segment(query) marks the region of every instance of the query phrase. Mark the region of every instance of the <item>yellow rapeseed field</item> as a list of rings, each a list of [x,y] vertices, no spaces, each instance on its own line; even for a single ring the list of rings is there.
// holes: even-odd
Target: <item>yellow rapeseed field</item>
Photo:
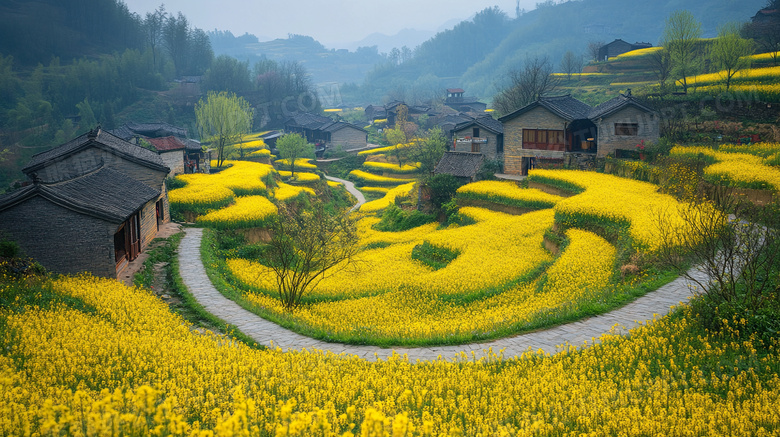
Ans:
[[[705,176],[714,182],[730,181],[741,187],[760,189],[780,190],[780,170],[775,167],[766,164],[766,159],[762,158],[762,154],[769,152],[777,147],[773,144],[764,146],[758,145],[750,146],[753,153],[741,153],[737,152],[741,146],[723,146],[723,151],[717,151],[707,147],[684,147],[678,146],[673,148],[670,153],[673,156],[692,156],[705,155],[717,162],[704,168]]]
[[[419,162],[415,163],[411,163],[400,166],[394,163],[367,161],[362,166],[369,169],[384,171],[391,173],[403,174],[414,173],[419,171],[421,165]]]
[[[372,173],[367,172],[360,170],[354,170],[349,173],[349,176],[353,177],[365,183],[375,185],[398,185],[408,183],[411,179],[394,178],[376,175]]]
[[[536,189],[522,189],[516,183],[507,181],[480,181],[461,186],[457,191],[458,198],[480,200],[524,208],[550,208],[556,204],[561,198],[557,196],[546,193]]]
[[[303,192],[307,193],[313,196],[317,193],[312,189],[308,187],[299,186],[295,186],[279,182],[276,187],[273,191],[273,197],[278,201],[283,201],[297,196]]]
[[[268,223],[268,220],[275,216],[277,212],[276,206],[267,198],[263,196],[245,196],[237,198],[234,204],[225,208],[208,213],[197,218],[197,224],[208,227],[212,227],[222,229],[227,229],[261,227]]]
[[[366,213],[371,213],[379,211],[394,203],[396,197],[409,195],[415,186],[415,182],[411,182],[388,190],[385,195],[385,196],[379,199],[365,203],[360,207],[360,211]]]
[[[771,436],[780,428],[780,357],[777,343],[763,344],[758,339],[740,334],[744,320],[725,320],[727,327],[717,336],[696,326],[688,310],[633,330],[630,336],[603,336],[600,344],[577,350],[571,347],[552,357],[529,352],[516,359],[502,358],[500,352],[478,361],[467,356],[414,364],[399,356],[376,362],[316,351],[285,353],[273,350],[255,350],[224,337],[197,334],[148,291],[123,286],[115,280],[82,277],[53,280],[50,293],[82,302],[93,310],[84,312],[65,300],[12,311],[14,301],[0,308],[2,352],[0,356],[0,435],[136,436],[145,435],[196,436],[457,436],[498,435],[539,436],[683,435],[688,436]],[[10,287],[3,281],[0,294],[7,297]]]

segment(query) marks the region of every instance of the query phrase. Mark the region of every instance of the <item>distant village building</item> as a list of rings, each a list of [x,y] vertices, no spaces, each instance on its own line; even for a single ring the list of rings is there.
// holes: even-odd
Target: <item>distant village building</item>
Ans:
[[[311,143],[320,149],[329,148],[340,146],[346,149],[357,149],[366,147],[368,140],[368,134],[363,128],[350,123],[339,121],[334,121],[330,118],[310,113],[301,112],[293,115],[285,121],[285,131],[299,133]]]
[[[442,157],[434,169],[434,174],[448,174],[452,175],[458,180],[461,185],[479,180],[478,175],[485,158],[483,154],[477,153],[465,152],[447,151]]]
[[[150,138],[145,140],[151,144],[163,160],[163,161],[170,169],[169,177],[180,174],[187,174],[200,172],[200,163],[203,157],[200,143],[193,140],[182,140],[173,136],[158,138]]]
[[[460,123],[453,128],[451,151],[461,152],[480,153],[487,159],[492,160],[503,159],[504,145],[504,132],[503,125],[497,120],[488,115],[485,115]]]
[[[187,138],[187,129],[160,122],[156,123],[144,123],[128,122],[116,129],[110,130],[109,133],[133,144],[139,144],[141,139],[150,143],[161,156],[171,170],[169,176],[186,173],[201,172],[209,173],[210,169],[210,152],[202,150],[200,142]]]
[[[575,155],[579,158],[592,159],[603,157],[620,149],[635,150],[638,144],[658,141],[660,134],[660,119],[653,109],[636,100],[629,91],[624,95],[620,95],[594,108],[570,96],[544,97],[499,119],[503,125],[505,142],[504,155],[504,173],[524,175],[540,160],[559,161],[562,165],[565,158]]]
[[[613,57],[635,50],[652,47],[652,43],[638,42],[631,44],[621,39],[617,39],[612,42],[604,45],[598,50],[598,61],[605,61]]]
[[[169,208],[164,181],[170,170],[159,155],[140,146],[132,144],[97,128],[53,149],[35,155],[23,171],[33,183],[0,198],[0,232],[18,243],[24,252],[37,260],[46,268],[57,273],[70,273],[89,272],[99,276],[116,277],[146,246],[155,236],[160,226],[169,220]]]
[[[451,88],[446,90],[447,96],[444,104],[458,111],[465,112],[474,112],[481,113],[488,109],[486,104],[478,101],[476,98],[464,96],[465,92],[462,88]]]

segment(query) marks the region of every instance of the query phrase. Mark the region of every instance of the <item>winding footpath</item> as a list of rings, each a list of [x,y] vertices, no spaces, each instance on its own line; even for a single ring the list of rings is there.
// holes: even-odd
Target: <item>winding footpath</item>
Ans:
[[[329,176],[325,176],[327,180],[340,183],[344,185],[347,191],[351,194],[356,198],[357,202],[350,210],[350,212],[354,211],[360,208],[360,206],[364,204],[366,200],[362,192],[358,190],[352,182],[338,178],[333,177]]]
[[[548,329],[496,340],[456,346],[405,348],[387,348],[330,343],[314,339],[295,333],[250,312],[224,296],[213,286],[207,275],[200,256],[202,228],[187,228],[178,250],[181,277],[184,283],[195,298],[206,310],[226,323],[235,327],[261,345],[284,350],[319,350],[358,356],[368,360],[385,359],[395,353],[402,355],[406,354],[410,362],[432,360],[439,358],[450,359],[462,353],[478,358],[487,355],[489,349],[496,353],[502,350],[504,357],[518,356],[530,349],[536,351],[540,349],[551,354],[559,352],[565,344],[576,346],[596,342],[602,334],[610,333],[625,334],[631,329],[670,312],[672,307],[688,300],[694,294],[688,281],[681,277],[655,291],[649,293],[622,307],[605,314]],[[340,179],[328,177],[328,179],[343,183],[358,200],[355,210],[366,200],[352,183]]]

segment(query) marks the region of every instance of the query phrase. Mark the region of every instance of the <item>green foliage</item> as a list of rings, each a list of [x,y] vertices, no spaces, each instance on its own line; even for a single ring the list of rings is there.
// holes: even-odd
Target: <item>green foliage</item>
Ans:
[[[174,177],[167,177],[165,180],[166,189],[169,191],[171,190],[186,187],[187,183],[181,179]]]
[[[281,158],[287,160],[290,164],[291,172],[294,177],[295,171],[295,161],[300,158],[314,158],[314,146],[308,142],[304,137],[296,133],[290,133],[279,138],[276,143],[277,149]]]
[[[428,131],[425,138],[417,141],[409,150],[410,159],[415,162],[420,162],[420,171],[423,175],[423,179],[431,176],[436,166],[441,159],[446,150],[446,139],[440,127],[436,126]]]
[[[0,239],[0,258],[15,258],[19,256],[21,251],[19,245],[15,241]]]
[[[575,194],[582,193],[585,189],[582,187],[572,183],[555,179],[552,179],[537,175],[530,174],[525,180],[529,182],[534,182],[543,184],[565,191]]]
[[[465,226],[477,223],[473,218],[459,213],[459,209],[456,198],[454,198],[443,204],[442,208],[446,216],[446,220],[442,224],[444,227],[452,225],[461,226]]]
[[[386,232],[398,232],[408,230],[435,221],[436,217],[432,215],[426,214],[416,210],[406,210],[399,207],[392,203],[383,211],[380,222],[374,225],[374,229]]]
[[[696,20],[690,11],[681,10],[673,13],[667,18],[662,37],[662,45],[669,53],[672,71],[675,78],[680,80],[683,87],[683,92],[687,92],[687,77],[698,73],[701,66],[702,54],[695,50],[702,33],[701,23]]]
[[[460,253],[459,251],[440,246],[436,246],[425,240],[423,243],[414,247],[411,255],[412,259],[417,260],[430,267],[434,270],[438,270],[447,267]]]
[[[237,142],[243,134],[249,133],[251,129],[253,113],[247,101],[231,93],[224,92],[216,93],[212,91],[207,94],[206,100],[201,99],[195,107],[196,120],[201,139],[217,147],[217,166],[221,167],[227,157],[226,146]]]
[[[436,209],[441,209],[443,205],[452,199],[460,185],[457,179],[453,175],[447,174],[437,174],[430,178],[426,185],[430,190],[430,198],[431,202]]]
[[[737,24],[724,25],[719,31],[718,38],[713,42],[710,53],[713,64],[717,66],[718,70],[723,72],[726,88],[729,89],[733,78],[739,71],[750,67],[750,60],[749,56],[754,52],[753,41],[740,37],[740,29]]]

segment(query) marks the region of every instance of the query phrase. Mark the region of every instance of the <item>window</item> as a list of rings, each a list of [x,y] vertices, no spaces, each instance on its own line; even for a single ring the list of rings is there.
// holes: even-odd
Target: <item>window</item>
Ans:
[[[564,136],[564,131],[562,130],[523,129],[523,149],[533,149],[557,151],[563,151],[565,147]]]
[[[638,136],[638,123],[615,123],[615,135],[624,136]]]
[[[473,133],[472,137],[474,138],[478,138],[480,135],[480,129],[478,128],[473,128]]]
[[[497,134],[497,148],[496,152],[499,153],[503,153],[504,151],[504,141],[503,134],[499,134],[498,136]]]

